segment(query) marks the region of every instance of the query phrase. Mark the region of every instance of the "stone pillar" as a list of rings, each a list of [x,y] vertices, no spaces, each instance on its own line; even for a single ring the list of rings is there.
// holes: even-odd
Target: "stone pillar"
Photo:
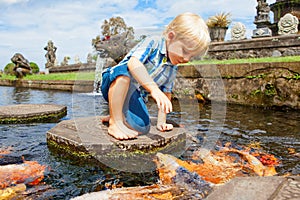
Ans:
[[[272,36],[272,31],[267,27],[271,24],[269,15],[270,9],[270,8],[266,0],[257,0],[258,4],[256,8],[257,10],[257,14],[255,17],[254,25],[255,24],[256,24],[256,28],[253,32],[253,38],[260,37],[267,37]]]

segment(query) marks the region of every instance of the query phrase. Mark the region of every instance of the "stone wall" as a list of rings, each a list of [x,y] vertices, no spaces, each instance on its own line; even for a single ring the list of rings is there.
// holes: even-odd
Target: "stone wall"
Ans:
[[[174,93],[178,98],[182,98],[188,96],[192,97],[196,94],[200,94],[207,100],[225,100],[217,94],[225,90],[227,103],[247,105],[270,108],[268,107],[274,107],[296,109],[300,109],[300,62],[292,62],[286,63],[278,62],[276,63],[249,63],[241,64],[217,65],[180,66],[177,80],[176,81]],[[212,75],[206,72],[215,71]],[[207,73],[203,76],[203,72]]]
[[[227,59],[252,58],[266,57],[277,56],[287,56],[300,55],[300,35],[290,35],[288,36],[280,36],[260,38],[242,40],[238,41],[233,41],[217,42],[211,43],[207,56],[210,59],[216,59],[220,60]]]
[[[35,81],[27,80],[0,80],[0,85],[3,86],[11,86],[15,87],[32,88],[38,89],[57,90],[68,91],[73,92],[71,91],[82,92],[92,92],[93,90],[93,86],[94,82],[92,81],[88,81],[78,80],[74,81],[54,80],[49,81],[39,80],[33,80]]]

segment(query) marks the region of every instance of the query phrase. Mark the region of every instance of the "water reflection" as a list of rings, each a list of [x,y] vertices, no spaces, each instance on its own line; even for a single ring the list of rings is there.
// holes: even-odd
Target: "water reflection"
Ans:
[[[14,101],[14,103],[18,104],[28,102],[30,102],[30,100],[32,96],[30,92],[31,89],[27,88],[14,88],[13,91],[12,97]]]

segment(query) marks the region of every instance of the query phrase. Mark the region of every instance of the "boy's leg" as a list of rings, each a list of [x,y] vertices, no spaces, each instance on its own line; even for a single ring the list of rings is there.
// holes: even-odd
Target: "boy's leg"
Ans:
[[[109,104],[109,110],[110,114],[109,123],[108,133],[117,139],[130,139],[135,138],[138,136],[138,132],[131,129],[124,124],[123,108],[124,104],[126,98],[130,83],[130,78],[126,76],[118,76],[112,83],[110,86],[108,94]]]
[[[124,105],[123,110],[126,120],[130,127],[139,132],[139,133],[146,134],[150,131],[150,119],[147,107],[139,91],[134,87],[130,87]]]

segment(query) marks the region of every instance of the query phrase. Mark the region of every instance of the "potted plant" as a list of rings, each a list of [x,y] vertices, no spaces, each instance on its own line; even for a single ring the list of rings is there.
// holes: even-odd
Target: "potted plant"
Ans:
[[[225,35],[231,21],[230,19],[231,15],[230,13],[226,13],[222,12],[208,18],[207,22],[206,23],[209,29],[212,42],[215,42],[224,41]]]

